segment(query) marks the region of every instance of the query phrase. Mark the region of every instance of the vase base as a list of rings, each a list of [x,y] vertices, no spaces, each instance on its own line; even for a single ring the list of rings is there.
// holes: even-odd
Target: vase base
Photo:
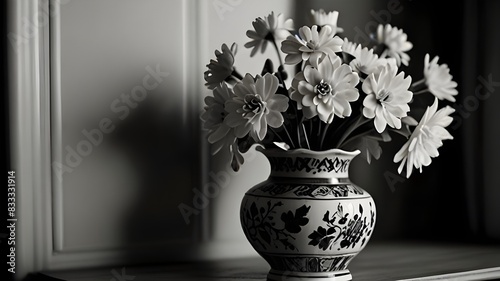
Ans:
[[[352,276],[349,270],[345,270],[330,272],[299,272],[283,271],[275,270],[271,269],[267,276],[267,281],[306,281],[310,280],[327,281],[348,281],[352,280]]]

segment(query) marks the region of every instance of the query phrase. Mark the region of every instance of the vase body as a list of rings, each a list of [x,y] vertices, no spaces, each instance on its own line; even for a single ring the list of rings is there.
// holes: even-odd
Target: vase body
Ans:
[[[351,275],[347,267],[350,262],[367,244],[372,234],[376,217],[375,205],[371,196],[361,188],[355,185],[349,180],[348,171],[350,162],[360,151],[348,152],[336,149],[318,152],[304,149],[286,151],[278,150],[261,150],[268,159],[271,166],[271,173],[268,179],[247,191],[242,201],[240,215],[243,230],[252,247],[272,266],[267,280],[352,280]]]

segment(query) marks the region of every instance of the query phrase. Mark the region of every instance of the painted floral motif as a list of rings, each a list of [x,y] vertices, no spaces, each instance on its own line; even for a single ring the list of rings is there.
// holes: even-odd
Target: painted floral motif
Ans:
[[[354,185],[350,184],[348,185],[316,185],[298,186],[294,193],[295,195],[300,196],[306,196],[315,198],[320,197],[330,196],[335,197],[348,197],[350,193],[354,195],[361,195],[365,193],[360,189]]]
[[[306,217],[311,207],[304,204],[293,212],[290,210],[281,214],[280,218],[284,226],[282,227],[277,226],[274,218],[276,215],[276,207],[284,206],[282,202],[271,204],[271,201],[267,201],[267,208],[263,207],[257,208],[255,201],[251,204],[249,209],[243,209],[242,224],[245,235],[265,249],[272,246],[279,247],[276,245],[281,244],[285,249],[298,250],[294,244],[290,241],[296,239],[294,235],[300,232],[305,225],[309,222],[309,218]]]
[[[338,271],[346,269],[349,263],[355,256],[355,254],[351,254],[333,257],[312,257],[290,256],[275,256],[271,255],[263,254],[263,256],[269,263],[273,269],[285,271],[300,272],[329,272]]]
[[[261,187],[260,191],[267,193],[271,195],[282,195],[287,193],[291,193],[297,196],[302,197],[309,197],[313,198],[324,197],[331,197],[338,198],[347,197],[351,195],[362,195],[366,193],[360,188],[352,184],[333,184],[329,185],[307,184],[288,184],[274,183],[270,183]]]
[[[349,164],[351,160],[349,159],[342,159],[337,157],[333,158],[324,157],[323,159],[316,158],[302,157],[273,157],[268,157],[273,171],[304,171],[309,173],[314,174],[321,172],[329,172],[344,173],[348,171]]]
[[[366,221],[368,217],[363,217],[363,208],[361,204],[358,205],[359,212],[353,215],[344,211],[344,207],[339,203],[336,212],[331,215],[329,210],[324,215],[323,220],[326,224],[326,228],[320,226],[307,237],[312,240],[308,243],[310,245],[319,247],[322,251],[330,250],[334,247],[346,249],[353,248],[360,242],[362,247],[366,242],[366,237],[369,237],[373,228],[374,222],[374,213],[372,210],[370,221]]]

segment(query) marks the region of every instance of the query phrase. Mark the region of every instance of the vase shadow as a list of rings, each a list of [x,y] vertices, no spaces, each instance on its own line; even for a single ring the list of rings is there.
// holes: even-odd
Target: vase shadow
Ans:
[[[196,228],[196,218],[192,219],[190,223],[186,222],[178,207],[182,203],[190,204],[192,200],[192,188],[196,186],[200,178],[200,153],[199,138],[197,129],[198,119],[192,116],[183,120],[186,114],[176,101],[174,105],[169,99],[174,93],[158,91],[148,93],[148,98],[141,102],[132,110],[129,116],[118,124],[110,139],[114,148],[119,150],[132,168],[135,179],[135,187],[136,194],[134,200],[122,218],[122,230],[121,245],[127,245],[123,260],[132,265],[141,264],[158,264],[175,261],[193,259],[198,254],[193,242],[195,237],[194,232]]]

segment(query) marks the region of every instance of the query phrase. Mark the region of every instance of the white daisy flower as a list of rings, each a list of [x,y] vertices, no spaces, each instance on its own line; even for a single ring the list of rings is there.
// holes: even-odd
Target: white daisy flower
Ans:
[[[338,15],[339,15],[338,11],[331,11],[327,13],[322,9],[316,11],[312,9],[311,8],[310,19],[313,25],[317,25],[322,27],[328,25],[332,30],[333,35],[344,32],[342,28],[337,26]]]
[[[299,29],[299,36],[290,36],[282,42],[281,50],[286,53],[285,62],[287,64],[297,64],[303,61],[308,61],[315,67],[317,67],[320,60],[326,56],[331,58],[336,57],[335,52],[339,52],[342,51],[343,40],[333,34],[332,29],[328,26],[324,26],[318,33],[318,26],[315,25],[310,28],[308,26],[304,26]]]
[[[424,60],[424,71],[425,83],[432,94],[441,100],[446,99],[452,102],[456,101],[454,97],[458,92],[455,88],[457,87],[457,83],[452,80],[452,76],[449,72],[450,70],[446,64],[438,64],[439,57],[437,56],[431,61],[429,62],[430,58],[429,54],[426,54]]]
[[[373,69],[372,73],[376,76],[387,66],[396,69],[398,69],[396,59],[392,58],[378,58],[379,65],[377,68]]]
[[[205,86],[212,90],[231,75],[234,69],[234,57],[236,53],[237,49],[237,44],[233,43],[230,50],[226,44],[222,44],[221,51],[215,49],[216,60],[211,59],[209,64],[207,66],[208,70],[204,72],[204,78],[206,82]]]
[[[362,89],[367,95],[363,102],[363,115],[368,118],[374,118],[374,124],[377,132],[382,133],[388,124],[391,128],[401,129],[401,118],[405,117],[410,109],[408,105],[413,96],[412,92],[408,91],[411,81],[411,76],[404,78],[404,72],[397,73],[397,68],[392,66],[391,64],[387,64],[379,74],[371,74],[363,81]]]
[[[349,54],[355,57],[356,51],[356,49],[358,46],[359,45],[353,42],[351,42],[346,38],[344,38],[344,40],[343,44],[341,48],[342,48],[342,52]]]
[[[283,123],[284,119],[281,113],[286,111],[288,107],[288,97],[276,93],[280,81],[274,75],[267,73],[263,77],[258,75],[255,79],[248,73],[243,80],[234,86],[234,90],[235,96],[225,104],[226,109],[229,113],[224,121],[229,127],[234,128],[235,135],[239,138],[246,136],[249,132],[252,138],[257,141],[263,140],[267,132],[267,126],[274,128],[280,127]]]
[[[410,59],[409,55],[404,53],[412,49],[413,45],[411,42],[407,41],[407,34],[402,32],[404,30],[393,27],[389,24],[384,25],[380,24],[377,29],[377,40],[380,44],[384,44],[386,48],[381,55],[382,58],[388,56],[396,59],[398,67],[402,64],[408,65]]]
[[[394,162],[397,163],[401,161],[398,171],[400,175],[406,163],[406,177],[409,178],[414,167],[422,172],[422,167],[430,165],[432,161],[432,158],[439,156],[438,148],[442,146],[442,140],[453,139],[453,137],[445,128],[454,120],[449,115],[455,111],[454,109],[448,106],[437,111],[438,104],[438,100],[436,97],[432,106],[427,108],[426,112],[408,140],[393,158]]]
[[[246,34],[252,41],[247,42],[244,46],[247,48],[252,48],[250,56],[253,57],[257,52],[260,49],[263,54],[266,50],[268,41],[272,40],[276,40],[280,41],[284,39],[292,33],[289,32],[293,30],[293,20],[289,19],[285,20],[283,15],[279,13],[276,17],[273,11],[269,15],[263,18],[259,17],[252,24],[255,30],[248,30]]]
[[[357,74],[353,72],[350,66],[341,63],[339,56],[332,59],[324,59],[319,63],[318,68],[307,65],[303,72],[299,72],[293,79],[290,97],[297,102],[298,108],[303,110],[305,117],[309,119],[317,115],[324,123],[332,123],[333,119],[335,115],[342,118],[350,115],[352,110],[349,103],[357,100],[359,96],[356,86],[359,82],[359,78]]]
[[[350,62],[350,66],[351,66],[353,70],[360,74],[361,77],[366,77],[372,73],[376,73],[379,67],[385,65],[386,61],[379,59],[378,55],[374,54],[372,49],[364,48],[360,45],[358,45],[354,52],[355,59]]]
[[[208,130],[208,140],[212,145],[212,154],[215,154],[222,150],[230,152],[230,148],[236,141],[236,137],[233,129],[228,126],[224,121],[225,117],[229,114],[225,108],[225,103],[233,98],[234,94],[232,90],[228,87],[226,83],[222,83],[213,90],[213,96],[209,96],[205,97],[205,110],[201,116],[204,128]]]

